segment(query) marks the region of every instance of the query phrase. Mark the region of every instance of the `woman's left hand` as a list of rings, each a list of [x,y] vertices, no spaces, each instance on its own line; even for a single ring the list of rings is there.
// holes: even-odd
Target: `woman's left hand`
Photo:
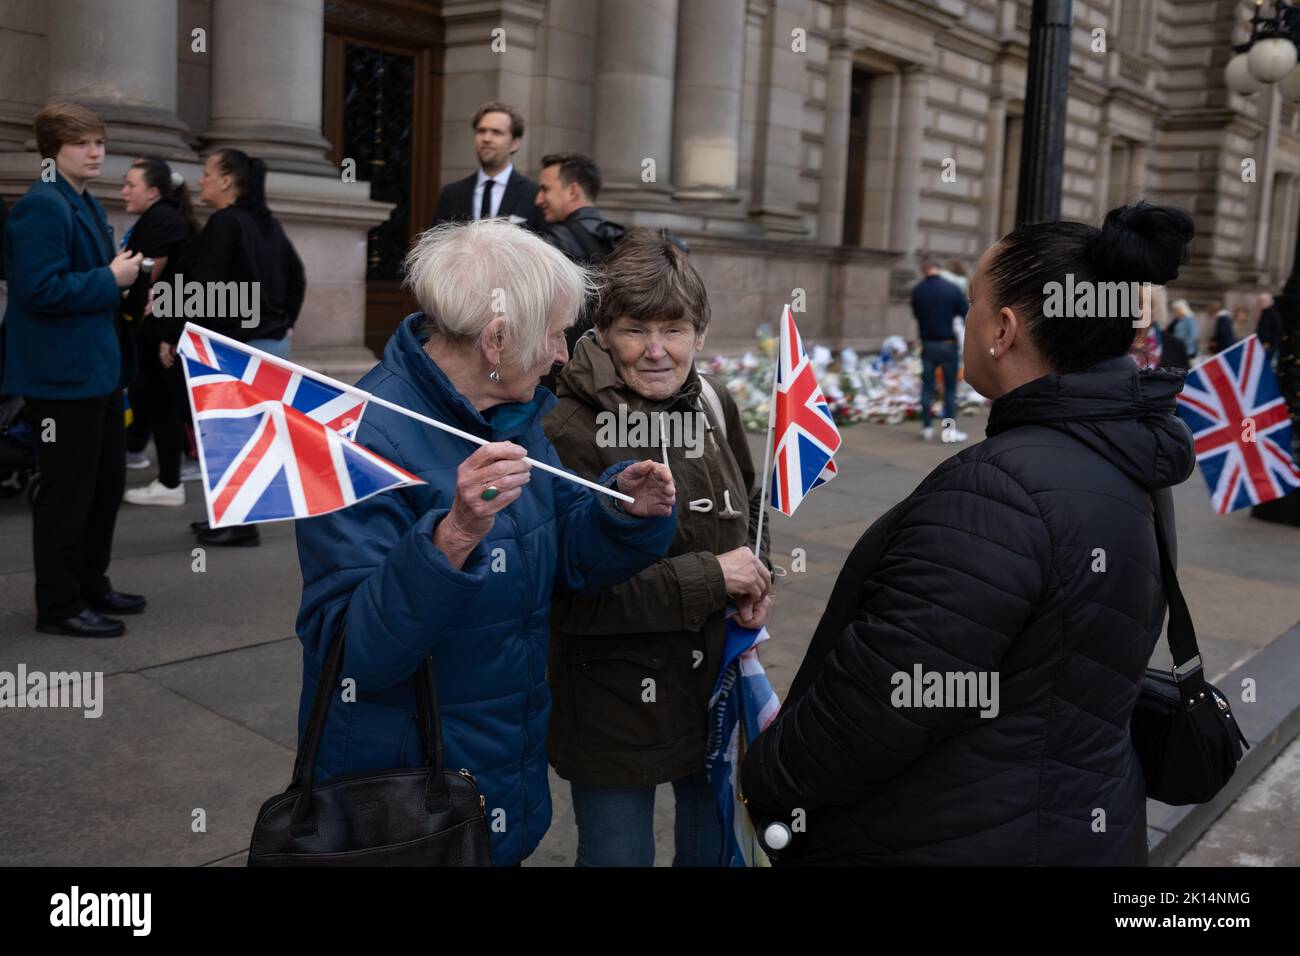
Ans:
[[[757,629],[763,626],[772,604],[772,597],[770,593],[758,602],[749,602],[739,607],[735,616],[736,622],[745,628]]]
[[[663,464],[648,460],[631,465],[617,475],[617,487],[619,491],[636,499],[632,504],[620,502],[620,506],[628,513],[642,517],[657,516],[666,516],[672,513],[676,495],[675,486],[670,469]]]

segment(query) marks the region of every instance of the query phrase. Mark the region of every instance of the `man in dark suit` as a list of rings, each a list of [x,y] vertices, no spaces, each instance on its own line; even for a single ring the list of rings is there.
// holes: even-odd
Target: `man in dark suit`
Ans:
[[[114,591],[106,573],[110,562],[115,522],[126,481],[122,390],[133,370],[134,346],[123,333],[119,312],[122,291],[139,277],[142,255],[123,252],[115,256],[112,234],[101,206],[85,187],[100,174],[105,153],[105,125],[92,111],[73,103],[54,103],[43,108],[34,119],[35,138],[42,157],[55,161],[10,211],[2,237],[9,296],[0,336],[0,391],[23,396],[34,437],[41,484],[32,509],[38,631],[90,638],[117,637],[126,629],[114,615],[141,613],[147,603],[142,596]]]
[[[539,232],[545,224],[541,212],[534,203],[539,184],[516,172],[511,159],[522,143],[525,127],[523,116],[514,108],[499,102],[491,102],[481,107],[474,116],[472,126],[479,168],[475,174],[444,186],[439,194],[434,225],[451,221],[468,221],[487,218],[506,218],[513,222]]]

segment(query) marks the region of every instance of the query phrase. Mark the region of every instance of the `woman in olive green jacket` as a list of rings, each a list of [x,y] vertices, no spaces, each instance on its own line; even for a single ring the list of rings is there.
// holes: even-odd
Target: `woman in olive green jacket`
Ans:
[[[681,250],[661,234],[634,229],[605,262],[600,301],[594,311],[595,328],[579,339],[557,382],[558,403],[543,423],[565,466],[590,479],[627,457],[662,459],[665,444],[680,502],[678,533],[666,557],[622,584],[599,594],[556,593],[552,606],[552,635],[548,675],[554,700],[548,741],[549,759],[559,775],[570,781],[579,836],[577,865],[654,865],[653,805],[656,785],[672,781],[676,803],[676,865],[720,865],[723,840],[714,794],[704,774],[708,701],[720,664],[728,605],[734,607],[740,624],[761,626],[771,604],[771,572],[752,552],[760,498],[753,462],[736,405],[723,385],[699,375],[693,366],[707,330],[709,308],[704,284]]]

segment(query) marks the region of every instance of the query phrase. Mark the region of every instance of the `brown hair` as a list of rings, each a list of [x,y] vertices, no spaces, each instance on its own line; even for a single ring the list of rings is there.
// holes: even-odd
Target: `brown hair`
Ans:
[[[37,148],[43,158],[55,158],[63,145],[75,142],[88,133],[96,133],[106,137],[106,126],[97,114],[81,105],[69,102],[55,102],[45,106],[33,118],[33,127]]]
[[[594,317],[594,324],[603,334],[617,317],[624,316],[640,321],[670,321],[689,316],[697,334],[705,332],[710,319],[710,308],[703,280],[682,251],[664,232],[638,227],[629,230],[616,248],[603,262],[600,277],[599,307]]]
[[[601,186],[601,176],[598,166],[590,157],[577,152],[550,153],[542,157],[541,168],[544,170],[555,164],[560,167],[558,175],[561,183],[566,186],[577,183],[588,199],[594,202],[598,196]]]
[[[525,126],[524,118],[520,112],[512,106],[496,101],[492,101],[481,106],[472,118],[471,129],[476,130],[479,123],[485,114],[492,112],[499,112],[507,114],[510,118],[512,138],[520,139],[524,136]]]

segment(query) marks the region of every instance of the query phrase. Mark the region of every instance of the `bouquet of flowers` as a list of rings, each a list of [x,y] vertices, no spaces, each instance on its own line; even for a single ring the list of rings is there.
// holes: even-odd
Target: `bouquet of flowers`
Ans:
[[[895,425],[919,416],[922,366],[919,347],[912,347],[896,334],[885,339],[879,353],[865,359],[851,348],[842,349],[837,357],[827,347],[809,344],[808,355],[837,425],[866,421]],[[736,357],[719,355],[698,364],[698,370],[720,377],[738,404],[745,429],[759,433],[767,428],[774,371],[776,340],[769,326],[760,326],[756,348]],[[959,372],[957,401],[958,415],[973,415],[988,402],[961,379]],[[941,402],[936,400],[933,412],[937,418],[941,413]]]

